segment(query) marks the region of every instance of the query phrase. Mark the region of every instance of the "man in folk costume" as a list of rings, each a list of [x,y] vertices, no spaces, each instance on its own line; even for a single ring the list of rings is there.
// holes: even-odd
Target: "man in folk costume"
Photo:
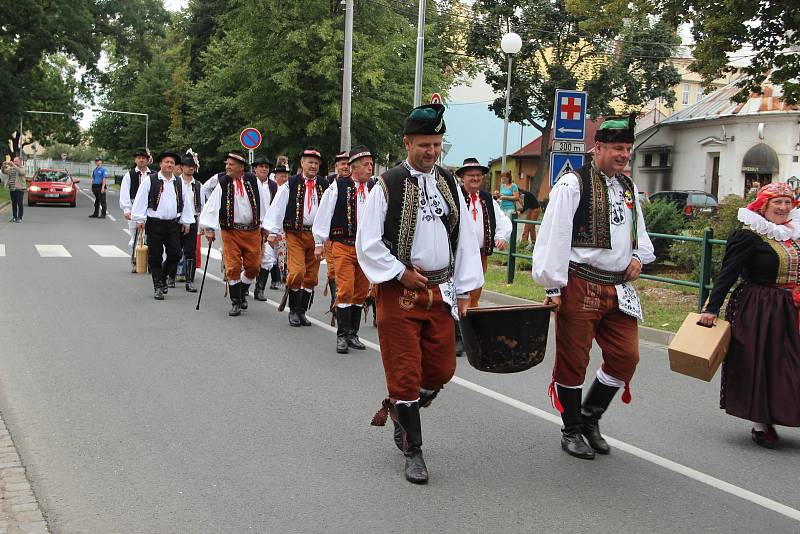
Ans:
[[[512,223],[489,192],[481,188],[485,174],[489,172],[489,168],[480,164],[476,158],[466,158],[456,174],[462,181],[462,187],[469,212],[468,217],[480,247],[482,268],[484,275],[488,267],[488,257],[492,254],[494,249],[504,250],[512,231]],[[479,287],[470,292],[470,307],[477,307],[483,287]]]
[[[286,284],[289,306],[289,324],[294,327],[312,325],[305,315],[310,305],[314,289],[318,282],[319,263],[314,254],[315,247],[312,228],[318,209],[319,203],[328,185],[327,180],[317,174],[322,160],[320,152],[313,148],[307,148],[303,153],[301,159],[301,173],[290,177],[286,185],[279,188],[275,199],[268,210],[267,218],[269,235],[268,242],[273,246],[277,241],[279,232],[285,232],[288,246],[288,274]]]
[[[120,187],[119,200],[120,207],[128,223],[128,227],[131,238],[129,242],[131,249],[131,272],[136,274],[135,255],[136,243],[139,237],[138,226],[131,214],[133,203],[140,184],[143,177],[147,177],[151,172],[148,166],[151,160],[150,152],[145,148],[139,148],[134,153],[134,160],[135,166],[127,171],[123,176]]]
[[[187,234],[190,230],[190,226],[195,220],[191,190],[183,185],[173,174],[174,169],[181,159],[177,153],[168,150],[163,152],[155,159],[160,168],[160,172],[147,175],[147,179],[141,179],[133,204],[131,213],[138,226],[138,232],[146,232],[148,247],[148,262],[154,285],[154,299],[163,300],[167,292],[166,275],[172,273],[180,258],[181,250],[180,246],[181,234]],[[166,260],[162,264],[162,256],[166,251]]]
[[[363,216],[367,197],[374,184],[372,177],[373,157],[367,146],[360,146],[352,149],[349,153],[350,176],[339,176],[323,195],[313,227],[315,242],[315,254],[318,259],[322,257],[325,245],[330,244],[331,251],[328,266],[335,268],[336,278],[336,287],[335,301],[337,328],[336,351],[342,354],[348,353],[350,348],[365,350],[366,346],[359,340],[358,335],[362,314],[362,308],[369,289],[369,283],[358,263],[355,247],[355,241],[358,225]]]
[[[330,293],[331,304],[330,309],[332,316],[331,326],[335,323],[336,315],[335,299],[337,290],[336,285],[335,267],[331,250],[332,250],[333,241],[326,241],[324,245],[323,257],[326,261],[327,271],[327,283],[326,292]],[[348,177],[352,174],[349,165],[349,151],[344,151],[336,155],[335,160],[335,171],[327,176],[328,181],[331,185],[339,178],[344,177]]]
[[[266,230],[262,229],[267,203],[262,196],[262,189],[256,177],[251,173],[246,172],[248,159],[241,150],[232,150],[226,155],[225,172],[217,174],[217,184],[205,204],[199,222],[209,243],[215,241],[217,229],[221,232],[223,262],[232,306],[228,316],[238,316],[248,307],[246,297],[250,286],[255,280],[259,272],[262,253],[262,244],[266,236]]]
[[[261,189],[261,198],[267,207],[270,205],[277,192],[277,184],[269,178],[271,166],[269,159],[262,155],[259,155],[254,158],[252,167]],[[276,264],[276,254],[274,248],[267,243],[262,243],[262,249],[261,264],[255,288],[254,295],[255,300],[262,301],[266,301],[265,291],[270,272]],[[275,279],[273,274],[273,284]]]
[[[182,158],[181,163],[182,172],[181,177],[183,187],[190,190],[193,201],[195,220],[190,226],[190,231],[186,234],[181,236],[181,242],[183,265],[183,272],[186,292],[197,293],[194,283],[196,268],[196,261],[198,226],[197,222],[203,207],[204,201],[201,191],[202,184],[194,178],[194,174],[199,168],[199,161],[190,148]],[[168,276],[168,287],[175,287],[175,281],[177,273],[177,265],[175,271]]]
[[[382,427],[390,415],[395,425],[394,441],[406,457],[405,478],[413,483],[424,484],[428,479],[428,472],[422,454],[420,407],[427,407],[453,375],[456,367],[454,319],[466,312],[469,302],[469,292],[483,285],[478,243],[470,226],[466,204],[454,177],[446,170],[435,165],[441,153],[445,124],[443,119],[444,107],[437,103],[414,108],[405,122],[403,141],[408,157],[402,164],[382,174],[368,198],[356,237],[356,247],[359,263],[366,276],[376,286],[377,319],[381,353],[389,393],[371,424]]]
[[[563,422],[561,446],[569,455],[590,460],[596,453],[608,454],[610,450],[599,429],[599,421],[619,388],[624,388],[622,402],[630,403],[630,384],[639,359],[637,318],[642,319],[640,302],[631,282],[639,277],[643,265],[655,260],[653,247],[647,234],[635,185],[623,172],[629,160],[634,140],[635,117],[608,119],[597,130],[594,161],[561,177],[551,191],[549,202],[533,252],[533,279],[547,290],[545,303],[556,304],[556,360],[549,392],[554,405],[561,413]],[[582,403],[582,390],[593,338],[601,349],[603,362]]]
[[[276,237],[276,244],[271,245],[276,255],[276,262],[271,271],[271,278],[270,289],[277,290],[279,283],[285,283],[287,272],[287,266],[288,250],[285,233],[282,230]],[[272,173],[271,178],[277,186],[279,188],[287,182],[289,177],[289,171],[287,166],[283,163],[278,163]],[[277,161],[288,161],[286,156],[279,156]],[[274,201],[275,195],[272,196]]]

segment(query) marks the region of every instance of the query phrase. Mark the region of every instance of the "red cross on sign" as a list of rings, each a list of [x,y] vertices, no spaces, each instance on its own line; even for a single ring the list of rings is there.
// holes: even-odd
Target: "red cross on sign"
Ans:
[[[575,120],[579,119],[581,110],[581,104],[580,100],[572,97],[562,97],[560,109],[561,119],[570,120]]]

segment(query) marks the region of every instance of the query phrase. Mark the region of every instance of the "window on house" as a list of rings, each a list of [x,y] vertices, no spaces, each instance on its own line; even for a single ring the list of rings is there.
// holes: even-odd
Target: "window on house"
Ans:
[[[704,94],[704,90],[701,84],[698,84],[696,88],[696,101],[700,101],[703,98]]]
[[[643,167],[652,167],[653,165],[653,154],[651,153],[645,153],[644,156]]]
[[[659,153],[658,167],[664,168],[669,166],[669,154],[666,152],[661,152],[663,153]]]
[[[685,105],[689,103],[690,85],[688,84],[684,84],[683,89],[682,100],[682,104],[684,104]]]

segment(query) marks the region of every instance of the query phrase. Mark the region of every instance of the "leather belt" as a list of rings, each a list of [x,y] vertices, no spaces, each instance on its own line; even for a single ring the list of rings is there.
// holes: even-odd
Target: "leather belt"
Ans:
[[[620,272],[608,271],[597,268],[587,264],[570,261],[568,271],[585,280],[603,285],[617,285],[625,282],[625,271]]]

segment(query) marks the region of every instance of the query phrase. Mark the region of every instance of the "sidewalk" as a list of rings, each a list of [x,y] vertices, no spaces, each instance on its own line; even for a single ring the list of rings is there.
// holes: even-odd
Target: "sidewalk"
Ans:
[[[508,305],[531,304],[536,302],[521,298],[486,290],[481,293],[481,303],[489,305]],[[640,340],[651,343],[666,346],[670,343],[675,334],[671,332],[643,326],[640,325],[638,329]]]
[[[25,469],[22,465],[14,444],[3,419],[0,415],[0,534],[18,534],[25,533],[40,534],[49,533],[48,527],[26,475]]]

